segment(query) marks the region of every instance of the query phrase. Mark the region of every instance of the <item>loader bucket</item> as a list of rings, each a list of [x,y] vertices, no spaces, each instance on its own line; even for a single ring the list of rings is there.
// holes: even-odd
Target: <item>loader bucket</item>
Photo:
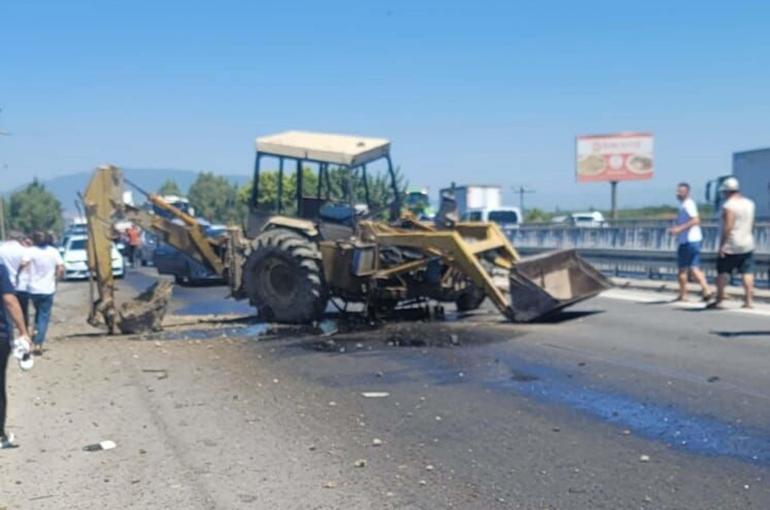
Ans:
[[[171,282],[162,280],[153,284],[130,302],[123,303],[119,310],[118,328],[122,334],[137,334],[158,331],[162,330],[162,322],[167,310],[173,287]]]
[[[528,322],[547,316],[583,300],[590,298],[611,287],[610,281],[596,269],[578,255],[575,250],[563,250],[536,255],[520,259],[514,266],[510,274],[510,294],[511,298],[510,311],[511,319],[516,322]]]

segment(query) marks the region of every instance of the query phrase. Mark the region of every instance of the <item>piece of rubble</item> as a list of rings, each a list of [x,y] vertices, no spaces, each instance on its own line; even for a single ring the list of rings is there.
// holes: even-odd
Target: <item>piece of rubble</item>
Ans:
[[[364,459],[359,459],[355,461],[354,466],[358,468],[361,468],[366,467],[367,463],[368,462]]]
[[[326,319],[321,321],[318,325],[318,329],[319,329],[322,336],[331,336],[339,332],[337,321],[330,319]]]
[[[369,392],[363,392],[362,391],[361,396],[365,398],[385,398],[390,396],[390,392],[383,392],[371,391]]]
[[[84,451],[93,452],[106,450],[110,450],[116,448],[116,443],[110,440],[104,440],[98,443],[87,445],[83,448]]]
[[[650,456],[646,455],[647,454],[643,454],[639,456],[639,461],[645,463],[650,461]]]
[[[383,442],[382,440],[378,438],[374,438],[372,441],[372,446],[380,446],[384,443]]]
[[[336,488],[338,484],[337,483],[336,481],[327,481],[322,487],[326,489],[331,489]]]

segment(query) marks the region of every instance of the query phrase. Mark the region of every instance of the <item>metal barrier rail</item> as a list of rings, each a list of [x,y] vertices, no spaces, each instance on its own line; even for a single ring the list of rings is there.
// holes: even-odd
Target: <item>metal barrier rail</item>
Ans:
[[[601,271],[610,276],[642,278],[657,280],[670,280],[675,278],[678,272],[676,255],[676,251],[628,250],[578,249],[579,253]],[[759,287],[770,287],[770,253],[755,253],[756,265],[755,278]],[[717,254],[713,252],[706,252],[701,255],[701,266],[709,280],[713,281],[716,276],[716,264]],[[517,247],[518,251],[523,255],[532,255],[553,249],[551,248],[539,248]],[[733,279],[733,283],[737,283],[738,279]]]
[[[677,273],[676,251],[678,246],[678,239],[667,232],[672,222],[658,222],[657,225],[640,225],[585,228],[558,226],[529,225],[505,231],[514,245],[523,255],[558,249],[576,249],[601,271],[608,275],[655,279],[673,279]],[[757,265],[755,276],[759,285],[765,287],[770,286],[770,223],[763,222],[756,225],[754,231],[756,247],[755,254]],[[702,267],[711,280],[716,276],[716,266],[719,226],[715,224],[702,225],[704,237],[701,257]]]
[[[678,242],[677,237],[669,234],[667,230],[671,223],[665,225],[651,226],[608,227],[590,228],[543,226],[525,226],[505,231],[516,248],[564,249],[573,248],[581,250],[638,251],[676,252]],[[754,230],[757,254],[764,253],[770,254],[770,223],[757,224]],[[703,252],[717,252],[719,230],[718,225],[703,225]]]

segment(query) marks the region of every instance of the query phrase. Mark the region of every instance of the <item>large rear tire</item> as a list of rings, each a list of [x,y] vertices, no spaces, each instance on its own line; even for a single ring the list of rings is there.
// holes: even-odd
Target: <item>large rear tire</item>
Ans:
[[[328,293],[323,276],[320,252],[315,242],[292,230],[277,228],[262,233],[252,242],[252,250],[246,261],[244,269],[244,286],[252,304],[256,306],[260,317],[266,320],[288,323],[308,323],[319,319],[325,311],[328,299]]]

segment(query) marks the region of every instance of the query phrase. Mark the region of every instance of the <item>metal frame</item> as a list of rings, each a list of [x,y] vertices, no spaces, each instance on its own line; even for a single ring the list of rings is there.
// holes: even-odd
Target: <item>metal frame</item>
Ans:
[[[283,208],[281,199],[283,192],[284,160],[294,160],[296,164],[295,174],[297,177],[295,195],[297,215],[301,217],[302,213],[303,183],[303,162],[318,165],[318,183],[315,198],[321,199],[324,191],[326,201],[330,198],[331,185],[329,177],[329,162],[306,158],[295,158],[262,151],[256,151],[251,198],[249,205],[250,211],[259,211],[260,206],[259,199],[259,180],[261,172],[261,159],[266,156],[279,159],[278,178],[278,187],[275,208],[277,213],[281,215]],[[400,208],[402,198],[397,185],[395,172],[390,156],[387,155],[360,165],[337,165],[337,167],[350,170],[354,174],[360,168],[363,181],[365,198],[367,206],[371,207],[370,191],[367,170],[367,165],[382,159],[386,160],[388,173],[391,183],[391,189],[394,195],[394,202]]]

